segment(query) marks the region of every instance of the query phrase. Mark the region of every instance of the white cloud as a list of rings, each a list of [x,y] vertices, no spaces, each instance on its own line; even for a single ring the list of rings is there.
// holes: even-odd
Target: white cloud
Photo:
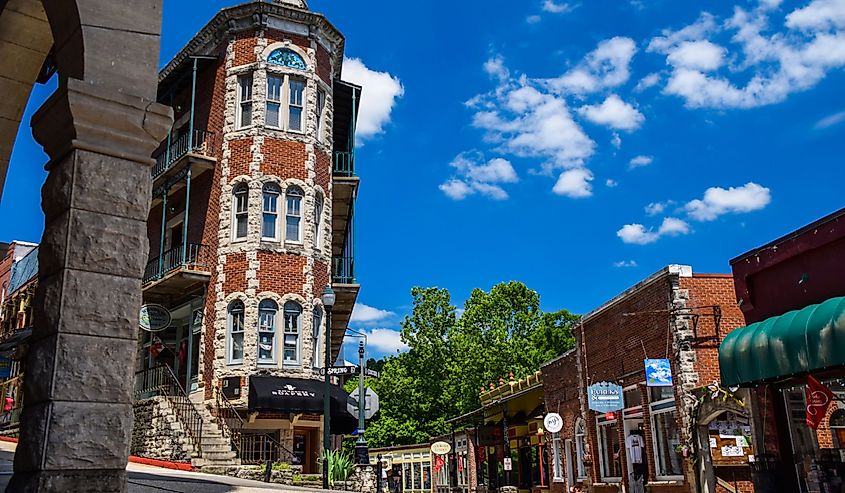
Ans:
[[[613,263],[614,267],[621,268],[633,268],[638,266],[637,262],[633,260],[621,260],[623,261],[618,261]]]
[[[625,102],[615,94],[611,94],[599,105],[585,105],[578,109],[579,114],[594,123],[607,126],[613,129],[631,131],[635,130],[641,126],[645,118],[638,110],[631,105]]]
[[[629,160],[629,169],[633,169],[635,168],[642,167],[650,165],[654,161],[652,156],[639,155]]]
[[[387,310],[380,309],[361,303],[355,303],[350,319],[351,323],[365,323],[379,322],[395,315],[395,313]]]
[[[555,194],[566,196],[573,198],[584,198],[592,195],[592,186],[590,182],[593,180],[593,175],[588,169],[582,168],[574,168],[561,173],[556,183],[552,189]]]
[[[664,236],[676,236],[688,234],[690,231],[689,225],[684,221],[680,219],[671,217],[666,217],[656,231],[641,224],[635,223],[625,225],[617,231],[617,235],[624,243],[631,244],[645,245],[655,242]]]
[[[498,55],[489,59],[484,63],[483,68],[487,74],[500,80],[506,80],[509,76],[509,71],[505,66],[503,56]]]
[[[673,202],[671,201],[664,202],[653,202],[648,204],[645,208],[645,213],[649,216],[653,216],[662,214]]]
[[[573,8],[569,4],[565,3],[557,3],[552,0],[544,0],[542,8],[543,11],[553,13],[560,14],[570,12]]]
[[[787,15],[786,20],[786,25],[792,29],[811,30],[822,30],[832,27],[837,28],[841,28],[845,27],[845,0],[813,0],[810,4],[802,8],[799,8]]]
[[[742,186],[729,188],[711,187],[706,190],[702,199],[692,200],[686,204],[685,209],[690,217],[699,221],[711,221],[726,213],[741,213],[755,211],[765,208],[771,201],[771,196],[769,188],[750,182]]]
[[[822,129],[837,125],[845,121],[845,111],[840,111],[818,120],[814,126],[814,128],[818,129]]]
[[[439,186],[440,190],[454,200],[461,200],[472,194],[479,193],[495,200],[504,200],[508,198],[507,192],[497,184],[504,183],[517,183],[519,179],[510,161],[502,158],[494,158],[484,163],[481,153],[473,151],[459,154],[449,165],[456,169],[459,177],[450,179]]]
[[[404,89],[399,79],[389,73],[370,70],[359,58],[344,58],[343,65],[343,80],[362,86],[361,100],[356,128],[356,137],[361,140],[366,140],[384,132],[384,128],[390,121],[392,111],[398,98],[403,97]]]
[[[661,53],[666,53],[672,48],[677,46],[681,43],[687,41],[693,41],[703,39],[713,32],[717,30],[718,24],[715,17],[711,14],[706,12],[702,12],[694,23],[676,31],[668,29],[664,29],[661,36],[656,37],[651,40],[646,51]]]
[[[631,38],[623,37],[615,37],[600,42],[594,51],[589,53],[579,65],[557,78],[543,81],[553,90],[560,93],[584,94],[599,91],[603,89],[616,87],[627,82],[630,76],[629,64],[637,50],[636,44]]]
[[[681,43],[670,51],[667,57],[667,62],[674,66],[705,71],[711,71],[716,70],[723,65],[726,49],[711,42],[706,40],[699,41],[687,41]]]
[[[401,341],[401,336],[400,332],[392,329],[384,328],[376,328],[370,331],[365,331],[368,347],[378,352],[388,354],[395,354],[396,352],[408,350],[408,346]]]
[[[614,148],[618,149],[621,148],[622,142],[622,140],[618,134],[618,133],[614,132],[611,138],[611,144]]]
[[[658,73],[650,73],[641,79],[634,88],[634,92],[641,92],[658,84],[661,79],[661,75]]]
[[[618,182],[616,180],[612,179],[607,179],[606,182],[606,186],[609,188],[615,188],[617,185],[618,187]]]
[[[542,18],[538,15],[528,15],[530,16],[526,17],[526,22],[529,24],[535,24],[540,22]]]

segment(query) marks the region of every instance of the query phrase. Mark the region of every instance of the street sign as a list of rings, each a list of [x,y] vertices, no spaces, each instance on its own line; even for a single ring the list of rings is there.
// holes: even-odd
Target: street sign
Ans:
[[[504,470],[507,471],[512,471],[512,459],[509,457],[505,457],[504,460]]]
[[[364,373],[365,377],[380,378],[380,372],[366,367]]]
[[[611,412],[620,410],[624,408],[623,399],[623,390],[621,386],[608,382],[599,382],[588,387],[588,408],[594,411],[601,413]]]
[[[354,375],[358,373],[358,366],[335,366],[328,368],[328,372],[330,376],[345,376]],[[325,375],[326,369],[320,367],[319,372],[321,376]]]
[[[432,453],[436,455],[444,455],[448,454],[451,450],[451,446],[448,442],[442,441],[438,441],[433,443],[432,443],[430,448]]]
[[[544,425],[547,431],[553,433],[557,433],[562,430],[563,425],[563,421],[561,417],[558,413],[548,413],[544,419]]]
[[[365,394],[365,419],[371,419],[379,409],[379,396],[371,389],[367,387]],[[353,416],[358,417],[359,389],[357,389],[350,394],[351,401],[347,405],[347,411]]]

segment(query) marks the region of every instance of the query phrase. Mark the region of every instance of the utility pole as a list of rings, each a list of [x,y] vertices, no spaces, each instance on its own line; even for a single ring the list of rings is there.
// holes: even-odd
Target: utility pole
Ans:
[[[322,293],[321,297],[326,314],[325,346],[324,367],[324,389],[323,397],[324,403],[323,428],[323,458],[322,469],[323,473],[322,484],[324,490],[329,490],[329,473],[327,455],[326,455],[331,448],[331,410],[330,405],[331,391],[329,370],[331,366],[331,321],[332,309],[336,298],[335,294],[328,284]]]
[[[366,363],[364,359],[365,353],[365,347],[364,342],[362,339],[359,343],[359,388],[358,411],[358,436],[355,447],[356,463],[363,464],[369,463],[369,460],[366,440],[364,436],[365,430],[366,390],[365,387],[365,377]]]

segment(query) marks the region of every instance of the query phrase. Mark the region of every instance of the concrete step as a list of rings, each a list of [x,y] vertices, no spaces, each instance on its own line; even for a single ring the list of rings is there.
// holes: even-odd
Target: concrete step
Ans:
[[[202,443],[202,448],[203,452],[211,451],[218,452],[231,452],[231,447],[229,443],[223,444],[214,444]]]
[[[235,459],[237,456],[237,454],[231,450],[227,451],[219,451],[209,450],[203,449],[203,458],[207,460],[219,460],[217,461]]]
[[[203,434],[200,442],[204,445],[224,445],[228,446],[231,442],[227,439],[220,436],[210,436]]]

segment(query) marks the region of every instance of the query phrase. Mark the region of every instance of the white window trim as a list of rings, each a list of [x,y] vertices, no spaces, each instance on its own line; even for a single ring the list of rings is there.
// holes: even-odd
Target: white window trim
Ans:
[[[274,330],[271,332],[274,334],[272,352],[272,360],[262,359],[259,358],[260,350],[258,346],[260,343],[260,337],[262,332],[270,332],[261,330],[261,314],[260,301],[259,304],[259,308],[256,344],[256,358],[257,366],[263,367],[272,366],[278,366],[278,357],[279,311],[278,303],[276,303],[276,312],[274,316]]]
[[[283,237],[285,243],[299,244],[303,244],[303,205],[305,201],[305,195],[302,187],[291,185],[285,189],[284,196],[284,228]],[[287,239],[287,229],[288,207],[288,196],[289,190],[294,187],[298,188],[302,193],[298,195],[299,201],[299,222],[297,230],[298,234],[298,238],[295,240]]]
[[[581,481],[586,480],[588,475],[588,469],[583,460],[584,455],[586,454],[587,432],[586,423],[580,416],[576,421],[573,436],[575,456],[575,464],[574,473],[576,480]],[[583,432],[580,436],[582,437],[582,442],[578,441],[579,434],[578,433],[579,423],[583,428]],[[582,470],[584,474],[581,475]]]
[[[325,198],[321,192],[317,191],[314,196],[314,213],[315,225],[314,248],[319,250],[322,249],[322,245],[323,235],[322,231],[323,227],[323,214],[325,207]],[[318,210],[318,202],[320,206]]]
[[[268,71],[267,74],[268,87],[270,78],[275,78],[280,79],[280,97],[279,101],[273,101],[279,103],[279,126],[268,125],[266,116],[268,105],[271,101],[267,98],[263,106],[264,110],[265,126],[270,129],[277,130],[299,134],[303,134],[306,132],[308,121],[307,103],[308,99],[308,79],[304,76],[272,71]],[[303,83],[301,122],[299,130],[291,128],[290,123],[290,86],[291,78]]]
[[[308,97],[307,79],[303,77],[291,76],[286,74],[284,87],[285,91],[284,100],[284,106],[286,115],[285,124],[286,129],[288,132],[304,134],[307,128],[307,116],[308,112],[306,112]],[[290,84],[292,78],[302,83],[303,87],[302,92],[302,101],[300,117],[300,129],[298,130],[290,128],[290,110],[291,106],[290,97]]]
[[[327,92],[322,88],[318,88],[317,93],[317,97],[315,107],[315,113],[317,125],[316,126],[316,139],[318,143],[324,143],[325,139],[325,117],[327,101]],[[321,94],[322,95],[323,105],[320,109],[319,103]]]
[[[232,355],[233,351],[233,316],[231,311],[232,305],[239,301],[243,308],[244,322],[245,320],[245,304],[239,300],[232,300],[227,306],[227,318],[226,357],[227,365],[243,365],[243,356],[239,359],[234,359]],[[240,333],[245,335],[245,328],[242,323],[242,330]],[[242,339],[242,351],[244,351],[243,344],[244,341]]]
[[[237,89],[236,122],[236,130],[246,129],[252,126],[255,109],[254,86],[255,81],[252,73],[245,74],[237,76]],[[250,100],[242,100],[242,80],[249,79],[251,87],[250,92]],[[251,106],[250,115],[250,121],[246,125],[243,121],[243,112],[242,110],[243,104],[249,102]]]
[[[249,234],[249,187],[242,182],[234,185],[232,189],[231,197],[232,203],[231,208],[232,212],[231,221],[231,241],[234,243],[247,241]],[[238,211],[237,190],[242,187],[245,189],[246,203],[246,212],[242,214],[246,215],[247,230],[246,234],[242,237],[237,237],[238,215],[239,215]]]
[[[268,73],[266,77],[267,87],[264,109],[265,113],[264,116],[265,126],[268,128],[280,130],[284,130],[283,114],[285,91],[285,85],[286,75],[282,74]],[[279,112],[278,116],[279,120],[278,125],[269,125],[267,117],[269,113],[268,108],[271,102],[279,105]],[[271,100],[269,86],[271,79],[280,79],[279,100]]]
[[[551,446],[552,448],[552,482],[559,483],[565,482],[565,477],[564,464],[562,458],[562,439],[560,433],[553,433]]]
[[[268,192],[266,188],[269,183],[262,186],[262,197],[261,236],[262,240],[268,241],[279,242],[280,234],[280,216],[279,211],[280,207],[280,203],[279,203],[283,196],[281,188],[276,185],[276,190],[272,192]],[[275,215],[274,230],[274,236],[264,236],[264,215],[269,213],[264,208],[264,200],[266,194],[276,194],[276,210],[273,214]]]
[[[611,428],[613,433],[619,433],[616,428],[617,420],[609,420],[600,423],[598,416],[596,419],[596,434],[598,445],[598,450],[597,459],[599,462],[600,475],[602,482],[611,483],[618,483],[622,481],[622,476],[608,476],[605,475],[603,456],[604,448],[604,442],[602,439],[600,430],[602,427]],[[613,459],[613,451],[609,451],[609,456],[612,461]]]
[[[283,314],[282,333],[282,339],[281,343],[282,351],[282,366],[290,368],[301,367],[302,359],[301,349],[302,343],[302,323],[303,313],[302,304],[295,302],[301,308],[297,317],[296,348],[296,360],[286,360],[284,352],[286,347],[285,342],[285,337],[289,334],[286,329],[286,317],[284,303],[281,308]]]
[[[677,475],[662,475],[658,474],[659,463],[657,455],[659,452],[658,441],[658,436],[656,429],[655,419],[657,415],[673,412],[677,415],[677,407],[674,406],[654,411],[654,407],[664,405],[671,402],[675,403],[675,397],[654,402],[649,404],[650,416],[650,422],[652,438],[652,456],[655,466],[655,476],[656,480],[665,481],[681,481],[685,478],[683,474]],[[683,470],[683,458],[681,466]]]

